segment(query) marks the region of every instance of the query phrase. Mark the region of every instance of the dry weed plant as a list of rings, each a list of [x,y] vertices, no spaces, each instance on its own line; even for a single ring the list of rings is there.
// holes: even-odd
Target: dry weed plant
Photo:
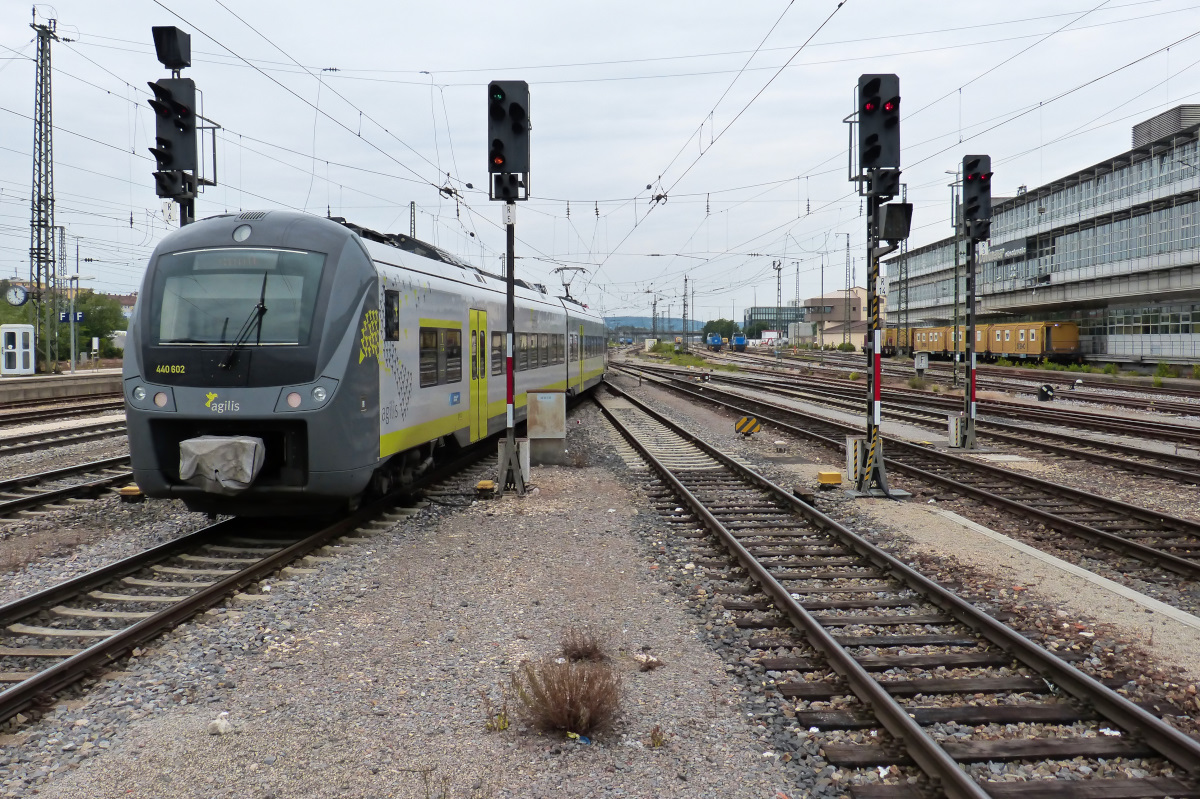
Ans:
[[[489,732],[498,732],[507,730],[510,725],[508,706],[508,693],[501,685],[501,704],[499,711],[486,691],[480,688],[479,692],[484,703],[485,721],[485,729]]]
[[[650,730],[649,737],[649,745],[653,748],[659,748],[665,745],[666,741],[666,736],[660,725],[656,725]]]
[[[600,662],[608,659],[606,652],[606,646],[602,635],[590,627],[581,628],[572,626],[565,631],[560,641],[560,649],[563,657],[570,661],[583,661]]]
[[[512,693],[519,701],[517,712],[531,725],[544,731],[566,731],[582,735],[603,731],[609,728],[619,714],[622,689],[620,676],[608,662],[574,661],[563,658],[548,657],[535,661],[524,661],[512,676]]]

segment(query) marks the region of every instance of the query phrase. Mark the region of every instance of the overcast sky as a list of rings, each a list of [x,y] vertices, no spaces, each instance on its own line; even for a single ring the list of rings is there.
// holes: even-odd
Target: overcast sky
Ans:
[[[489,79],[523,79],[531,84],[532,199],[517,208],[518,276],[558,285],[557,266],[582,266],[571,291],[608,314],[644,314],[655,291],[678,317],[685,273],[695,283],[699,319],[726,317],[750,304],[774,305],[773,259],[784,261],[783,299],[811,296],[819,294],[823,259],[827,293],[845,285],[847,233],[857,284],[864,283],[865,221],[846,174],[847,116],[859,73],[894,72],[900,75],[904,177],[915,208],[912,247],[949,235],[949,176],[967,152],[992,155],[996,196],[1037,185],[1127,150],[1132,124],[1180,103],[1200,101],[1200,2],[1193,0],[1017,0],[996,4],[911,0],[676,1],[332,3],[322,0],[60,0],[36,6],[40,22],[53,16],[64,41],[52,45],[56,222],[67,227],[71,270],[77,237],[95,288],[116,293],[136,289],[152,246],[172,228],[154,194],[149,146],[155,129],[145,81],[167,76],[151,45],[151,25],[177,25],[192,34],[193,66],[183,72],[203,90],[205,115],[224,126],[217,145],[219,183],[197,201],[198,217],[241,209],[291,208],[346,217],[368,228],[408,233],[410,201],[416,204],[416,236],[495,270],[505,246],[500,207],[486,196],[486,86]],[[0,16],[0,274],[27,277],[35,46],[29,5],[6,0]],[[443,185],[461,193],[457,202],[437,190]]]

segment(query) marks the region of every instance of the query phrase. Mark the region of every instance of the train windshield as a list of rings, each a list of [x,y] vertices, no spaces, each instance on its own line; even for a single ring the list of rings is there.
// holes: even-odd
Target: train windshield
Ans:
[[[150,305],[155,344],[229,344],[237,340],[247,345],[306,345],[309,340],[325,254],[303,251],[275,249],[220,248],[180,252],[160,257]]]

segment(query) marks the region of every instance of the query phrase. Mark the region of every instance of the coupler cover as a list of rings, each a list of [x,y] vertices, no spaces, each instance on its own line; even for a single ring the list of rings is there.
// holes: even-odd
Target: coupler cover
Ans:
[[[226,495],[234,495],[250,487],[264,465],[265,447],[262,438],[247,436],[202,436],[180,441],[180,479],[189,484],[197,486],[208,492]]]

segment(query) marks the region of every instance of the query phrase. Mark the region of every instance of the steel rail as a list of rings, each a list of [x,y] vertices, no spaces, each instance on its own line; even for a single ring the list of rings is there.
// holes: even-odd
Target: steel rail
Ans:
[[[89,481],[55,489],[35,489],[36,484],[51,482],[89,472],[99,472],[128,465],[130,457],[126,455],[39,473],[25,475],[0,481],[0,516],[53,503],[65,499],[94,493],[99,490],[132,479],[132,472],[126,471],[106,475]],[[25,495],[9,496],[14,490],[32,489],[38,492]]]
[[[930,777],[938,781],[948,796],[958,799],[986,799],[988,795],[945,751],[832,636],[736,538],[681,481],[638,440],[604,405],[599,406],[613,424],[670,487],[692,510],[708,529],[719,537],[756,582],[796,627],[804,631],[815,648],[824,654],[833,670],[844,678],[857,698],[872,709],[886,729],[905,745],[907,752]]]
[[[1046,512],[996,494],[906,463],[892,456],[885,457],[886,465],[994,505],[1015,510],[1054,529],[1081,537],[1191,579],[1200,579],[1200,561],[1189,560],[1058,515]],[[1200,524],[1168,514],[1160,513],[1126,503],[984,464],[886,436],[887,446],[939,459],[962,470],[981,472],[1006,481],[1033,486],[1039,489],[1123,511],[1143,521],[1152,523],[1171,522],[1200,535]],[[748,408],[759,407],[803,417],[802,412],[777,406],[767,402],[732,395],[741,405],[714,397],[712,388],[707,394],[678,386],[670,387],[693,397],[743,413]],[[766,416],[760,411],[753,411],[759,420],[800,436],[819,441],[836,450],[841,450],[843,443],[777,418]],[[852,434],[859,434],[860,428],[841,422],[821,418],[818,423]]]
[[[1102,394],[1084,389],[1070,394],[1080,401],[1114,405],[1180,415],[1200,415],[1200,404],[1144,397]],[[1075,378],[1052,377],[1055,373],[1001,375],[989,372],[993,376],[979,379],[979,385],[997,390],[1013,390],[1013,381],[1024,381],[1037,384],[1050,383],[1060,387],[1075,385]],[[1126,391],[1132,394],[1163,394],[1185,398],[1200,399],[1200,393],[1183,389],[1165,388],[1161,389],[1131,384],[1110,384],[1105,381],[1102,385],[1118,391]],[[839,361],[834,364],[822,364],[787,355],[783,360],[801,364],[808,368],[830,371],[862,368],[861,357],[854,361]],[[885,374],[895,377],[908,377],[910,373],[894,368],[885,368]],[[764,364],[775,363],[771,357],[754,354],[748,360]],[[950,377],[950,372],[929,370],[945,379]],[[979,370],[1004,368],[979,366]],[[1102,383],[1092,383],[1091,388],[1099,387]]]
[[[114,420],[71,428],[41,431],[0,438],[0,457],[57,446],[63,446],[126,434],[126,425],[124,420]]]
[[[1006,422],[977,421],[977,430],[996,440],[1015,446],[1037,449],[1082,460],[1086,460],[1112,467],[1191,484],[1200,483],[1200,459],[1171,453],[1153,451],[1117,442],[1102,442],[1058,432],[1041,430],[1029,431],[1019,425]],[[768,386],[787,392],[796,397],[860,412],[862,405],[861,397],[832,390],[822,393],[826,386],[817,389],[801,386],[792,381],[765,379],[745,379],[726,373],[714,373],[708,377],[718,382],[749,388]],[[914,424],[937,427],[945,422],[945,411],[913,407],[897,408],[895,400],[885,400],[884,413],[894,419]],[[1131,456],[1159,460],[1188,468],[1180,469],[1155,463],[1133,462],[1102,452],[1087,450],[1088,445]],[[666,374],[686,374],[659,367],[643,366],[639,368]],[[1037,435],[1037,439],[1027,438],[1029,434]],[[1065,442],[1060,446],[1051,441]]]
[[[97,413],[118,411],[124,409],[124,401],[121,399],[61,407],[42,408],[35,410],[26,410],[9,413],[0,412],[0,425],[9,425],[18,423],[57,419]]]
[[[1078,699],[1092,704],[1113,723],[1139,735],[1165,758],[1192,774],[1200,774],[1200,742],[1169,725],[955,594],[771,481],[713,446],[675,421],[610,383],[607,387],[739,475],[762,488],[819,527],[832,533],[857,553],[927,598],[958,620],[1035,670]],[[752,555],[705,509],[698,508],[699,501],[672,475],[668,481],[673,487],[679,486],[697,514],[721,527],[723,540],[732,543],[742,565],[757,576],[766,571],[759,563],[756,569],[744,560],[754,560]],[[819,624],[771,577],[771,597],[782,602],[790,617],[797,611],[815,625]],[[884,690],[881,703],[897,706],[904,718],[893,721],[916,723]],[[645,456],[653,457],[642,445],[627,434],[633,446]],[[658,473],[669,472],[656,458],[651,461]],[[878,712],[881,705],[870,702],[873,711]],[[864,670],[867,679],[879,686]],[[929,737],[918,727],[922,737]],[[829,639],[836,648],[846,651]]]
[[[77,396],[51,397],[26,399],[22,400],[12,400],[0,402],[0,413],[7,410],[53,405],[55,403],[67,403],[75,401],[88,400],[98,401],[115,399],[120,401],[123,396],[121,392],[104,392]]]

